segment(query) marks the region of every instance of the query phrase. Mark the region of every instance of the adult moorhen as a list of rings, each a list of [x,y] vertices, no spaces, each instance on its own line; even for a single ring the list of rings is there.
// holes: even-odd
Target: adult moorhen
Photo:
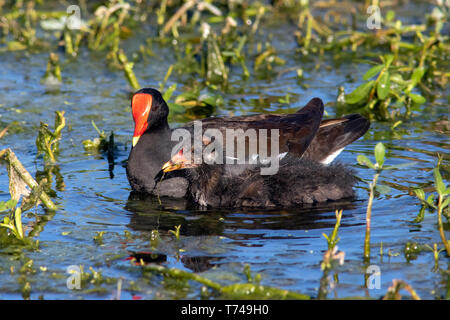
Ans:
[[[178,141],[171,141],[172,130],[169,126],[167,118],[169,113],[169,109],[160,92],[151,88],[143,88],[135,93],[132,98],[131,105],[132,113],[135,124],[132,146],[126,169],[128,179],[133,190],[142,193],[157,194],[161,196],[183,197],[186,193],[188,184],[185,178],[174,173],[159,183],[155,183],[155,178],[164,163],[170,159],[172,150]],[[213,128],[224,132],[228,129],[279,129],[279,146],[280,152],[287,152],[300,158],[313,140],[320,125],[324,107],[321,99],[315,97],[304,107],[295,113],[279,115],[273,114],[264,114],[230,117],[213,117],[200,120],[204,131]],[[194,122],[189,122],[183,128],[190,132],[194,131]],[[329,125],[333,127],[346,120],[335,120],[335,123]]]
[[[278,169],[275,174],[263,175],[261,168],[268,165],[262,162],[254,164],[239,164],[226,161],[227,156],[217,152],[216,148],[208,150],[207,146],[212,143],[212,139],[203,139],[204,159],[213,159],[217,161],[221,155],[220,164],[194,163],[193,158],[194,148],[187,150],[183,148],[172,157],[162,168],[162,172],[183,172],[189,183],[189,189],[188,196],[202,206],[235,208],[240,207],[289,207],[354,197],[353,186],[356,181],[353,171],[341,164],[329,164],[342,150],[346,145],[360,137],[368,130],[370,123],[364,118],[358,115],[350,115],[341,119],[323,120],[309,147],[301,158],[288,153],[279,154],[281,160],[278,164]]]

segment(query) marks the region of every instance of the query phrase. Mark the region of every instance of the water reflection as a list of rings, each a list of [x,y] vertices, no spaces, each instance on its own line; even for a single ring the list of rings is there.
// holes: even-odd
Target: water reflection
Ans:
[[[203,256],[183,255],[179,258],[184,267],[194,272],[203,272],[208,270],[218,265],[220,261],[224,257],[216,256]],[[130,252],[130,256],[125,260],[130,260],[134,261],[136,265],[155,263],[161,264],[167,262],[167,255],[163,253],[153,252],[147,252],[144,251],[140,252]]]
[[[344,210],[344,215],[356,208],[358,202],[347,200],[305,206],[289,209],[273,209],[269,210],[259,209],[202,209],[185,199],[159,198],[152,196],[143,196],[132,192],[124,208],[131,213],[129,227],[137,231],[165,230],[171,230],[177,225],[182,225],[180,234],[186,236],[225,235],[240,238],[239,233],[233,232],[233,235],[228,234],[228,230],[242,230],[242,236],[246,230],[307,230],[334,227],[333,217],[336,210]]]
[[[176,255],[179,263],[184,267],[194,272],[203,272],[229,262],[237,251],[263,246],[267,241],[287,241],[292,244],[298,239],[304,239],[296,244],[300,245],[305,241],[310,242],[310,235],[297,233],[296,230],[309,231],[313,229],[320,229],[333,228],[335,223],[335,210],[344,210],[344,218],[340,228],[365,224],[359,220],[355,222],[352,215],[361,213],[357,208],[359,201],[344,201],[334,202],[318,205],[308,205],[288,210],[284,209],[272,210],[255,209],[247,210],[236,209],[232,210],[213,210],[200,208],[185,199],[159,198],[152,196],[144,196],[131,192],[125,208],[130,214],[129,228],[144,233],[146,238],[151,230],[158,230],[159,234],[166,234],[176,226],[180,225],[181,242],[160,242],[150,250],[145,250],[131,253],[130,257],[138,264],[142,258],[142,263],[167,263],[167,257],[174,254],[180,245],[184,250]]]

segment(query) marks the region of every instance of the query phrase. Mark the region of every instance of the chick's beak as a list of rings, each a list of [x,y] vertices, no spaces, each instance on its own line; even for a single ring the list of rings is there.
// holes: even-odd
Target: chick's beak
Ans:
[[[171,160],[170,160],[164,164],[162,168],[162,171],[165,173],[176,170],[181,169],[183,168],[182,164],[179,164],[175,163]]]
[[[190,163],[190,160],[185,157],[183,153],[183,149],[182,149],[177,153],[168,161],[163,165],[162,170],[164,173],[168,172],[181,169],[188,168]]]

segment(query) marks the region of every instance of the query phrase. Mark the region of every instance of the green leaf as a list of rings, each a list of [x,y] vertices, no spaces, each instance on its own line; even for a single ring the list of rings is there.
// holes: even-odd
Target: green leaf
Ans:
[[[8,50],[11,51],[15,51],[24,50],[28,47],[27,46],[18,41],[9,41],[7,44]]]
[[[375,166],[373,164],[366,156],[362,155],[358,155],[357,158],[357,162],[361,165],[366,166],[370,168],[375,169]]]
[[[397,127],[403,123],[403,122],[402,120],[398,120],[398,121],[394,123],[391,127],[391,130],[393,130]]]
[[[177,83],[173,84],[164,92],[163,97],[165,101],[169,101],[173,93],[176,89],[177,85],[175,84]]]
[[[394,55],[390,54],[388,55],[386,55],[385,58],[385,64],[386,68],[390,68],[389,67],[393,61],[394,59]]]
[[[186,111],[186,107],[180,104],[168,102],[167,104],[168,104],[170,111],[171,114],[184,114]]]
[[[393,21],[395,17],[395,11],[393,10],[389,10],[388,12],[387,10],[386,17],[386,21]]]
[[[351,60],[356,64],[361,63],[372,65],[376,65],[380,64],[372,60],[368,60],[355,58],[355,59]]]
[[[174,101],[176,104],[180,104],[186,101],[197,100],[200,94],[198,90],[194,89],[194,90],[184,92],[177,96]]]
[[[96,125],[94,121],[95,120],[91,120],[91,123],[94,128],[97,132],[100,138],[102,139],[106,139],[106,135],[104,131],[100,131],[98,127]]]
[[[348,104],[355,104],[361,101],[368,96],[368,95],[370,91],[373,87],[375,82],[375,80],[371,80],[357,87],[354,91],[349,94],[345,95],[345,102]]]
[[[220,95],[211,94],[207,93],[209,94],[205,94],[199,97],[199,99],[203,104],[212,106],[216,107],[215,106],[223,105],[224,101],[223,102],[223,97]]]
[[[375,187],[376,191],[380,193],[381,194],[386,194],[390,192],[391,190],[392,189],[388,186],[386,185],[382,185],[378,184]]]
[[[9,199],[11,200],[6,201],[6,204],[9,209],[10,209],[14,208],[17,204],[18,201],[14,199]]]
[[[210,34],[206,40],[206,46],[207,50],[206,55],[206,78],[208,82],[213,83],[226,83],[228,79],[228,71],[225,66],[218,43],[214,34]]]
[[[54,132],[50,131],[48,124],[41,122],[40,127],[38,132],[38,136],[36,139],[36,143],[38,154],[43,154],[45,159],[54,162],[56,161],[55,154],[57,154],[59,149],[59,141],[61,138],[61,130],[65,127],[66,121],[64,117],[64,111],[56,111],[55,124],[55,128]]]
[[[407,163],[403,163],[401,164],[386,166],[382,168],[385,170],[398,169],[407,167],[417,164],[417,162],[409,162]]]
[[[419,200],[424,201],[425,201],[425,194],[423,189],[415,189],[413,190],[416,195],[417,196]]]
[[[445,209],[450,203],[450,197],[447,197],[442,203],[442,209]]]
[[[375,158],[377,163],[379,167],[382,167],[384,163],[385,159],[385,148],[383,144],[384,143],[378,142],[375,148]]]
[[[425,68],[423,67],[418,68],[414,69],[414,70],[411,77],[412,85],[412,87],[415,87],[420,81],[423,77],[425,73]]]
[[[15,207],[17,203],[17,200],[13,199],[11,199],[7,201],[1,201],[0,204],[0,212],[4,211],[9,210]]]
[[[395,73],[391,75],[390,76],[391,81],[400,85],[401,86],[406,86],[408,85],[408,81],[405,81],[401,75],[397,73]]]
[[[439,171],[439,169],[438,167],[433,170],[433,174],[435,179],[435,185],[437,192],[441,195],[443,195],[445,193],[446,189],[446,187],[442,179],[442,177]]]
[[[368,80],[373,77],[381,71],[384,67],[384,66],[385,65],[381,64],[373,67],[368,70],[363,77],[364,80]]]
[[[426,102],[426,99],[422,96],[418,94],[408,93],[408,95],[411,99],[414,102],[418,104],[422,104]]]
[[[379,99],[382,100],[386,99],[387,95],[388,96],[390,89],[390,76],[388,71],[385,71],[380,78],[377,84],[377,94]]]
[[[434,204],[434,195],[432,194],[430,194],[426,200],[426,201],[431,207],[435,207]]]
[[[61,139],[61,132],[64,127],[65,127],[66,123],[66,121],[64,115],[65,111],[55,111],[55,123],[54,127],[55,129],[53,133],[54,139]]]
[[[18,236],[19,239],[23,239],[24,236],[23,231],[21,216],[22,211],[20,207],[18,208],[16,208],[14,215],[15,225]]]

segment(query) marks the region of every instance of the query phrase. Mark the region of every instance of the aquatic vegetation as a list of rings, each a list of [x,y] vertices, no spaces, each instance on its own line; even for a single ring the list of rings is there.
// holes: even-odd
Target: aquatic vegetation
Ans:
[[[240,4],[190,0],[180,6],[177,2],[165,1],[155,4],[136,2],[109,1],[96,7],[95,13],[86,20],[71,16],[67,18],[65,12],[57,10],[50,12],[39,9],[39,4],[29,0],[27,7],[20,1],[5,14],[3,33],[4,39],[11,39],[5,50],[24,50],[30,47],[41,50],[51,45],[48,39],[42,40],[36,35],[37,21],[43,30],[54,31],[63,39],[62,44],[68,57],[77,57],[80,47],[85,46],[92,51],[107,51],[107,61],[111,67],[122,70],[132,90],[140,88],[138,78],[133,71],[134,62],[129,60],[129,54],[124,51],[124,40],[136,35],[138,26],[149,22],[149,9],[155,13],[159,34],[147,39],[147,43],[158,42],[173,47],[176,57],[175,69],[180,73],[201,76],[206,87],[227,89],[229,80],[233,74],[241,74],[244,80],[256,75],[270,78],[275,65],[281,66],[287,62],[279,56],[275,47],[268,41],[262,41],[256,38],[264,20],[285,17],[297,22],[298,30],[295,34],[300,53],[305,56],[313,53],[321,59],[327,52],[336,53],[337,59],[349,50],[370,59],[362,62],[376,64],[362,77],[366,82],[347,95],[343,107],[347,110],[359,109],[372,117],[384,120],[395,120],[409,116],[426,98],[435,95],[432,90],[435,86],[445,86],[449,73],[441,71],[442,60],[438,56],[444,56],[449,49],[447,42],[448,36],[443,33],[447,11],[445,5],[436,6],[421,25],[405,25],[395,17],[394,10],[388,10],[380,23],[382,27],[373,31],[361,28],[357,22],[367,13],[363,11],[368,3],[355,5],[347,1],[340,4],[334,1],[308,2],[275,1],[272,5],[255,2]],[[61,73],[56,53],[50,53],[46,76],[61,80]],[[381,64],[372,61],[374,51],[382,51]],[[138,49],[144,57],[153,53],[145,44]],[[314,15],[315,9],[326,11],[322,20]],[[351,22],[342,11],[343,7],[351,12]],[[372,5],[384,5],[374,1]],[[412,92],[419,90],[424,94]],[[247,67],[252,62],[253,68]],[[377,75],[375,80],[369,79]]]
[[[61,69],[59,61],[59,56],[55,53],[51,52],[49,55],[46,72],[41,80],[45,83],[50,86],[53,85],[58,85],[62,82]]]
[[[56,210],[56,206],[46,193],[42,189],[42,185],[38,184],[23,166],[14,153],[11,149],[6,149],[2,157],[7,163],[7,167],[9,176],[9,188],[10,194],[12,199],[17,202],[22,195],[29,196],[30,199],[34,199],[30,203],[34,203],[39,199],[49,210]],[[26,189],[27,187],[31,189],[31,193]]]
[[[407,262],[408,260],[408,262],[417,258],[418,254],[422,251],[424,247],[417,243],[418,242],[408,241],[405,245],[404,251],[404,255]]]
[[[354,105],[350,108],[358,108],[357,105],[362,106],[367,114],[373,114],[381,119],[388,120],[394,120],[403,117],[410,117],[414,104],[418,105],[423,104],[426,100],[423,96],[412,92],[415,87],[420,83],[426,71],[423,66],[416,67],[410,75],[410,79],[405,81],[399,70],[403,69],[399,67],[393,67],[394,55],[387,55],[385,56],[380,56],[381,64],[378,64],[369,69],[363,77],[366,82],[357,87],[354,91],[349,94],[345,95],[345,104]],[[396,102],[391,111],[389,109],[393,98]],[[403,113],[399,112],[401,107],[406,108]],[[376,80],[368,80],[375,77],[376,75]]]
[[[180,239],[180,233],[181,225],[177,225],[179,226],[175,226],[175,230],[169,230],[169,232],[173,234],[178,242]]]
[[[208,92],[201,93],[199,87],[194,87],[180,94],[175,97],[174,102],[168,102],[170,109],[169,120],[175,120],[178,118],[198,119],[204,117],[211,116],[218,107],[223,105],[223,98],[221,95]]]
[[[94,150],[98,152],[106,152],[114,148],[114,142],[113,133],[110,134],[109,139],[107,139],[107,136],[104,131],[100,131],[94,121],[92,119],[91,123],[94,128],[97,132],[98,133],[98,137],[91,140],[90,139],[82,141],[84,147],[86,151],[89,151]]]
[[[421,213],[425,208],[435,210],[437,211],[437,213],[439,234],[448,256],[450,256],[450,240],[447,240],[445,234],[443,221],[444,211],[450,204],[450,188],[445,185],[442,178],[439,167],[442,160],[441,155],[439,158],[437,167],[433,171],[435,187],[438,195],[437,199],[437,203],[435,203],[433,194],[430,194],[427,198],[423,189],[419,188],[414,190],[416,196],[421,202],[422,206]],[[446,216],[446,217],[448,221],[448,216]]]
[[[317,33],[318,36],[326,38],[332,34],[332,32],[324,23],[319,23],[316,19],[312,14],[310,9],[309,0],[305,0],[300,2],[300,13],[298,19],[298,25],[301,31],[300,31],[297,34],[297,42],[301,47],[300,51],[304,54],[307,54],[313,37],[313,31]],[[303,36],[302,32],[303,30],[305,34]]]
[[[134,90],[138,90],[140,87],[139,83],[133,71],[133,62],[129,62],[127,57],[125,53],[121,50],[117,53],[117,58],[121,66],[130,85]]]
[[[8,201],[0,203],[0,212],[8,210],[13,210],[13,219],[11,219],[7,216],[4,217],[3,221],[0,225],[2,227],[8,228],[16,238],[21,240],[24,238],[21,217],[22,212],[20,208],[15,208],[17,201],[12,199]]]
[[[89,29],[90,31],[88,35],[88,45],[91,50],[102,50],[111,43],[114,39],[118,37],[116,30],[121,27],[125,33],[126,31],[126,27],[122,26],[125,21],[130,18],[129,12],[130,8],[130,4],[124,2],[118,3],[111,2],[106,6],[99,6],[95,12],[95,17],[88,22]]]
[[[216,282],[210,280],[197,274],[174,268],[168,268],[158,265],[149,264],[142,267],[144,272],[149,272],[162,274],[168,277],[171,277],[183,280],[191,280],[199,283],[213,290],[214,293],[223,299],[297,299],[302,300],[309,299],[309,296],[287,290],[264,286],[259,284],[259,282],[237,283],[223,286]],[[248,280],[259,279],[261,278],[256,276],[254,278],[248,275],[251,273],[247,265],[245,271]]]
[[[27,281],[21,291],[23,299],[25,300],[29,300],[30,299],[31,287],[30,283],[28,282]]]
[[[2,212],[8,210],[9,210],[15,207],[17,203],[17,201],[11,199],[7,201],[4,201],[0,202],[0,212]]]
[[[391,53],[380,57],[381,64],[376,64],[367,71],[363,77],[364,82],[353,91],[345,96],[345,103],[353,110],[357,109],[369,116],[384,120],[396,120],[410,117],[413,110],[417,110],[417,106],[423,104],[426,100],[425,96],[412,91],[418,88],[427,96],[432,96],[431,88],[442,83],[438,77],[449,77],[436,70],[437,59],[433,58],[440,53],[448,52],[448,46],[442,42],[444,36],[440,34],[441,26],[431,31],[428,37],[422,33],[427,29],[426,24],[403,27],[400,20],[394,23],[389,21],[393,19],[392,15],[386,21],[387,26],[391,28],[378,31],[374,34],[370,33],[365,34],[353,32],[353,35],[346,38],[349,42],[353,43],[352,50],[363,44],[374,47],[379,46],[386,46]],[[402,41],[402,37],[407,37],[407,33],[415,33],[417,42],[413,43]],[[441,24],[440,20],[436,23]],[[376,76],[374,80],[370,79]]]
[[[98,245],[102,245],[103,243],[103,236],[105,233],[105,231],[98,231],[100,232],[96,232],[96,234],[93,238],[94,242]]]
[[[417,293],[409,284],[402,280],[394,279],[392,282],[392,286],[388,288],[388,290],[386,294],[383,298],[383,300],[401,300],[401,297],[400,290],[404,289],[405,290],[410,294],[412,299],[417,300],[421,300],[418,294]]]
[[[369,197],[367,206],[366,217],[366,229],[364,245],[364,259],[368,262],[370,259],[370,236],[371,228],[372,208],[376,190],[378,193],[388,193],[390,189],[388,186],[377,184],[380,174],[385,170],[392,170],[410,166],[414,163],[407,163],[396,165],[384,166],[386,150],[382,142],[380,142],[375,146],[374,151],[374,155],[376,162],[372,163],[366,156],[362,155],[358,155],[357,162],[361,165],[371,169],[375,170],[375,173],[372,182],[369,183]]]
[[[337,244],[339,242],[339,238],[337,238],[338,231],[340,226],[343,211],[341,209],[340,211],[336,210],[336,223],[332,232],[330,236],[323,234],[327,241],[328,245],[328,250],[324,253],[322,262],[320,267],[323,272],[323,275],[320,281],[320,285],[318,295],[318,299],[326,299],[329,289],[331,282],[330,276],[329,274],[336,262],[341,266],[344,262],[345,253],[343,251],[337,252],[338,249]]]
[[[434,243],[432,249],[429,245],[425,245],[425,249],[426,248],[433,252],[434,260],[434,265],[433,270],[435,271],[439,270],[439,255],[443,250],[444,252],[445,248],[438,249],[438,247],[437,243]]]
[[[8,126],[4,128],[0,131],[0,139],[4,136],[5,136],[8,130]],[[0,155],[1,157],[1,153]]]
[[[54,129],[53,133],[48,127],[48,124],[41,122],[39,131],[38,136],[36,140],[36,144],[38,155],[43,154],[45,160],[53,163],[56,162],[56,157],[59,152],[59,141],[61,138],[61,133],[66,124],[66,121],[64,115],[64,111],[55,111],[55,120]]]
[[[23,244],[29,247],[34,248],[38,246],[39,241],[34,242],[31,238],[35,230],[30,230],[26,236],[22,221],[23,212],[31,209],[41,202],[50,210],[56,210],[57,207],[43,189],[43,187],[46,182],[45,178],[39,185],[30,175],[10,149],[5,149],[2,156],[7,165],[9,180],[9,189],[11,200],[0,202],[0,213],[6,213],[0,226],[9,231],[4,241],[0,241],[0,245],[6,244],[12,237],[18,240]],[[21,198],[22,200],[20,206],[16,206]],[[3,237],[0,234],[0,239]]]
[[[365,155],[359,155],[357,160],[360,165],[363,165],[376,170],[376,172],[371,183],[369,183],[369,198],[367,207],[366,218],[366,232],[364,244],[364,259],[369,261],[370,257],[370,239],[371,223],[372,209],[375,192],[375,190],[379,176],[381,173],[385,159],[385,148],[382,143],[378,143],[375,148],[374,154],[375,154],[376,163],[374,165]]]
[[[41,201],[49,210],[56,210],[56,206],[47,194],[43,189],[46,180],[42,179],[39,183],[33,178],[18,159],[11,149],[5,149],[0,151],[0,159],[6,163],[9,179],[9,191],[11,199],[5,202],[0,202],[0,212],[10,212],[4,217],[0,227],[6,228],[13,237],[21,241],[25,244],[32,244],[32,241],[25,235],[22,223],[22,213],[34,207]],[[55,155],[57,154],[59,148],[58,143],[61,137],[61,131],[65,125],[64,111],[60,112],[56,111],[55,128],[54,132],[49,131],[47,124],[41,122],[41,125],[36,143],[38,149],[38,153],[45,153],[44,158],[54,162],[56,161]],[[20,207],[16,207],[20,199],[22,199]]]
[[[328,243],[328,250],[333,250],[339,241],[339,238],[336,239],[340,224],[343,210],[337,211],[336,209],[336,223],[332,233],[329,237],[325,234],[324,233],[322,234],[326,239]]]

